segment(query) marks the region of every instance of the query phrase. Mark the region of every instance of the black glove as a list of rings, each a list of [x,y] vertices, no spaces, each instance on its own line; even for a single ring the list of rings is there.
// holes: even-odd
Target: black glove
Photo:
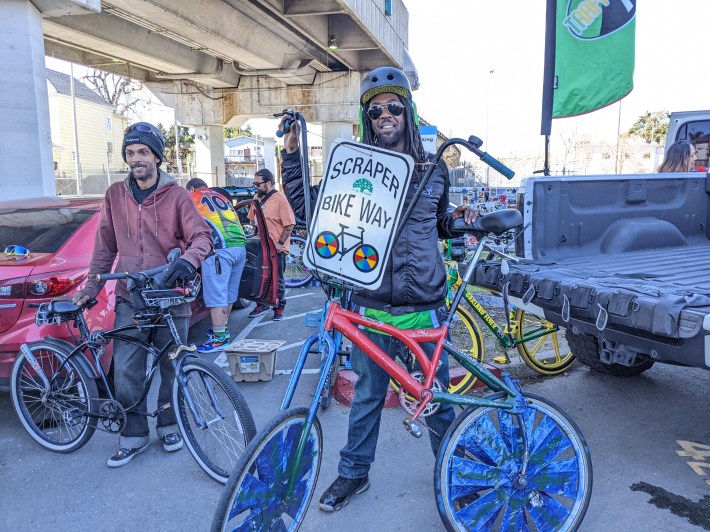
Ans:
[[[179,258],[171,263],[165,274],[165,286],[173,289],[179,280],[191,280],[195,275],[196,270],[189,262],[181,258]]]

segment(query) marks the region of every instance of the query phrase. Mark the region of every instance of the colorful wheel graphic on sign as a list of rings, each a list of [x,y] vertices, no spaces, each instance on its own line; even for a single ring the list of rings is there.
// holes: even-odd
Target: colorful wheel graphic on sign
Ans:
[[[355,249],[353,256],[353,261],[356,268],[363,272],[370,272],[377,266],[379,258],[376,249],[372,246],[368,244],[364,244]]]
[[[323,258],[329,259],[335,256],[338,251],[339,246],[337,237],[333,232],[325,231],[318,235],[315,245],[315,248],[318,255]]]

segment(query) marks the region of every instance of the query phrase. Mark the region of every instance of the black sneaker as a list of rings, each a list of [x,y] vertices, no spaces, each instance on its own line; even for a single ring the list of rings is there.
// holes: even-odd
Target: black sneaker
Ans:
[[[249,318],[255,318],[265,314],[269,309],[270,311],[270,307],[266,306],[258,305],[258,303],[255,307],[248,315]]]
[[[347,504],[351,496],[355,494],[359,494],[365,491],[369,488],[369,479],[367,475],[361,478],[350,479],[340,476],[336,479],[324,493],[319,502],[319,508],[324,511],[331,512],[339,510]]]
[[[180,434],[177,433],[168,434],[160,437],[163,444],[163,447],[166,452],[171,452],[179,450],[183,447],[183,440]]]
[[[140,448],[121,448],[112,456],[108,459],[107,465],[114,468],[123,466],[129,462],[138,454],[148,449],[149,445],[147,444]]]

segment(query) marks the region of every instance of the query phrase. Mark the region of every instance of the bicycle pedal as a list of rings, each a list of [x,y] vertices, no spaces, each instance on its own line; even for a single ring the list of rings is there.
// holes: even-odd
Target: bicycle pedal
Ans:
[[[494,357],[493,361],[498,364],[510,364],[511,362],[510,358],[506,355],[495,357]]]
[[[422,432],[418,424],[410,419],[406,418],[402,421],[407,431],[415,437],[420,439],[422,436]]]
[[[172,408],[170,403],[166,403],[158,408],[157,410],[152,413],[148,414],[152,417],[156,417],[162,413]]]

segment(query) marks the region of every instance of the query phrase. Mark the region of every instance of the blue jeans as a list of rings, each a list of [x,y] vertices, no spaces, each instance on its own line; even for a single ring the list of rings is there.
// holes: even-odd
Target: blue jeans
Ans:
[[[350,412],[347,444],[340,452],[341,457],[338,468],[339,474],[347,478],[361,478],[369,473],[370,464],[374,461],[382,411],[389,383],[390,376],[357,347],[353,346],[351,361],[353,370],[358,376],[355,386],[355,395]],[[436,413],[425,418],[426,424],[432,429],[429,433],[432,451],[436,456],[442,437],[456,416],[451,404],[441,403]],[[401,342],[391,337],[363,330],[366,335],[391,358],[395,358],[402,346]],[[447,353],[443,352],[437,376],[446,390],[449,382],[449,370]],[[432,356],[436,344],[421,344],[428,357]]]

